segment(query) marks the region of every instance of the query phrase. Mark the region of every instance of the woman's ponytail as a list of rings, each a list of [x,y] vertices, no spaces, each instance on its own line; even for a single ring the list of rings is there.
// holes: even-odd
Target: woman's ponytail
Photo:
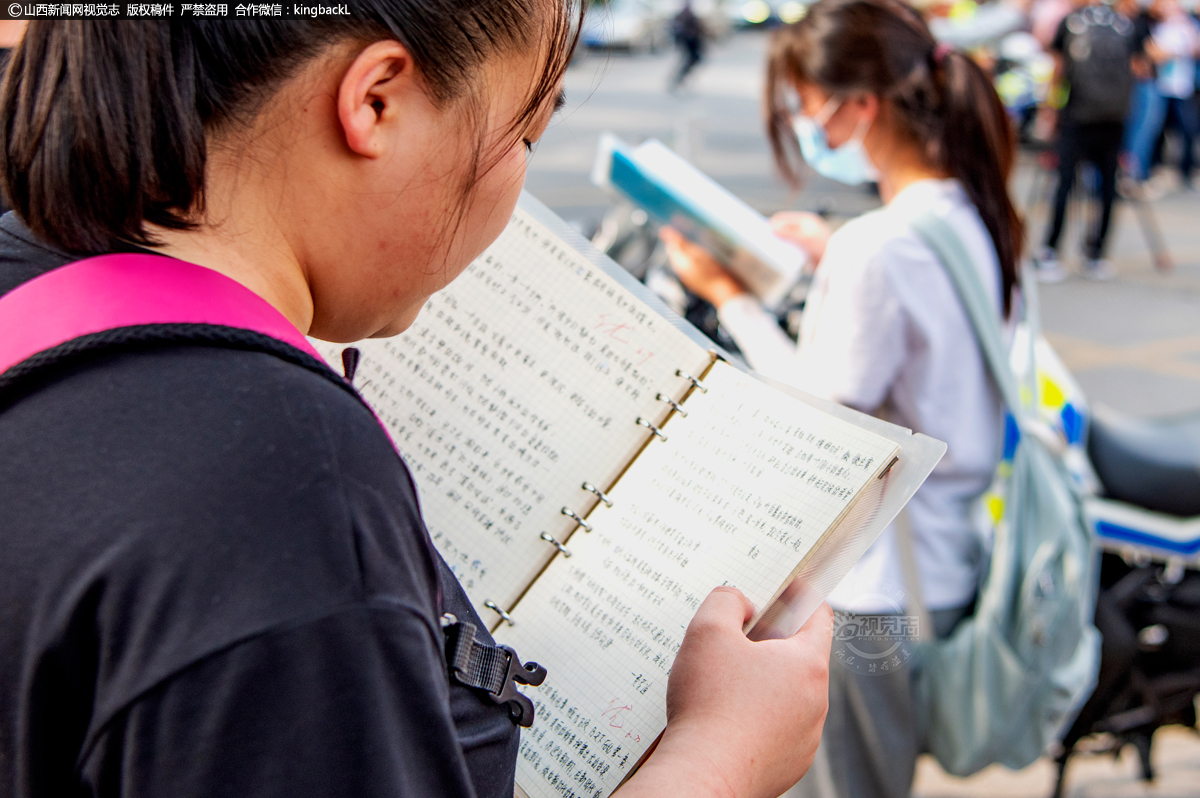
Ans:
[[[983,70],[964,53],[940,50],[940,45],[935,51],[935,77],[941,85],[943,111],[941,133],[933,144],[933,161],[960,181],[993,239],[1001,270],[1005,315],[1010,312],[1013,289],[1018,283],[1018,266],[1022,245],[1023,225],[1008,192],[1008,182],[1014,162],[1015,138],[1010,121],[991,81]]]
[[[204,131],[196,107],[196,80],[192,45],[186,36],[178,36],[175,24],[63,22],[30,23],[22,43],[16,48],[0,94],[0,131],[4,151],[3,188],[14,208],[36,235],[73,253],[96,253],[110,250],[121,241],[151,244],[144,222],[175,230],[190,227],[189,213],[201,206],[205,160]]]
[[[812,5],[803,20],[778,32],[768,57],[767,102],[769,131],[776,159],[784,176],[795,182],[800,172],[788,101],[797,83],[812,83],[832,95],[845,96],[858,92],[872,93],[888,103],[900,134],[921,147],[929,164],[959,180],[992,238],[1001,268],[1005,314],[1010,313],[1022,242],[1022,223],[1009,197],[1007,183],[1015,156],[1015,136],[994,86],[980,67],[964,55],[937,43],[923,19],[912,7],[896,0],[822,0]]]

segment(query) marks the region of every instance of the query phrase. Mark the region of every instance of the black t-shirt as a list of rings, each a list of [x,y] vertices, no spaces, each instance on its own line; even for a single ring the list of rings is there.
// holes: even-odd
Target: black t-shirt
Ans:
[[[142,351],[101,354],[26,382],[17,400],[0,407],[0,796],[152,796],[178,798],[338,796],[512,796],[518,733],[505,708],[449,680],[438,617],[443,611],[474,618],[461,588],[429,545],[409,474],[369,411],[333,381],[269,354],[204,346],[165,345]],[[71,259],[38,242],[11,213],[0,219],[0,294]]]
[[[1146,41],[1151,38],[1153,21],[1149,14],[1141,11],[1135,18],[1125,18],[1130,26],[1125,33],[1128,40],[1128,51],[1131,56],[1144,53]],[[1070,58],[1070,54],[1068,50],[1068,38],[1071,34],[1069,21],[1072,14],[1062,19],[1057,28],[1050,47],[1051,51],[1058,53]]]

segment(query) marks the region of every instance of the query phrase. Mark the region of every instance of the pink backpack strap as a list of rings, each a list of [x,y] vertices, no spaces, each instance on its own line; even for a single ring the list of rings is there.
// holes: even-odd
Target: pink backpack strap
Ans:
[[[0,374],[39,353],[84,336],[120,328],[161,324],[198,324],[223,326],[252,331],[281,341],[321,360],[302,333],[269,303],[239,283],[211,269],[172,258],[148,254],[112,254],[77,261],[32,279],[0,298]]]
[[[194,324],[227,327],[257,333],[288,344],[324,365],[324,361],[299,330],[269,303],[239,283],[211,269],[179,260],[151,254],[112,254],[85,259],[59,267],[17,287],[0,298],[0,388],[10,370],[38,354],[83,337],[119,329],[160,325]],[[329,377],[355,396],[374,417],[387,438],[387,429],[353,387],[330,369],[322,369]],[[422,537],[435,563],[440,559],[426,530]],[[442,607],[441,574],[437,576],[436,605]],[[417,489],[401,457],[400,461],[415,496]]]
[[[57,268],[17,287],[0,298],[0,385],[8,370],[38,354],[83,337],[124,328],[166,324],[212,325],[252,331],[287,344],[325,364],[305,336],[269,303],[239,283],[211,269],[172,258],[148,254],[112,254],[85,259]],[[328,376],[354,395],[376,419],[386,439],[389,431],[353,387],[328,369]],[[440,557],[423,526],[422,538],[436,564]],[[437,575],[436,607],[442,607],[441,573]],[[417,491],[403,458],[399,458],[414,495]]]

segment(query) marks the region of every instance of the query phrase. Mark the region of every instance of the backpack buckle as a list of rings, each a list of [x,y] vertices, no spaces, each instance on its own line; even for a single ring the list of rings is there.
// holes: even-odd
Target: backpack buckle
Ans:
[[[509,663],[501,691],[498,695],[489,692],[489,696],[496,704],[507,704],[511,716],[516,723],[523,727],[531,727],[534,721],[535,709],[531,700],[515,688],[517,683],[535,686],[541,685],[546,680],[547,670],[536,662],[521,663],[516,651],[508,646],[498,646],[509,655]]]
[[[458,620],[455,616],[448,614],[442,618],[443,631],[446,637],[446,654],[451,676],[461,684],[484,691],[495,704],[507,704],[511,718],[520,726],[529,727],[534,722],[535,710],[532,701],[516,688],[516,684],[541,685],[547,676],[547,670],[535,662],[522,663],[516,651],[510,647],[489,645],[476,639],[477,628],[473,623]]]

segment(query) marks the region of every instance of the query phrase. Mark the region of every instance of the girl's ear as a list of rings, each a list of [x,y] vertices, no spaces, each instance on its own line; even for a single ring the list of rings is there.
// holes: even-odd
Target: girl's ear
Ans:
[[[374,43],[362,50],[347,69],[339,85],[336,105],[339,120],[344,132],[347,144],[353,152],[368,158],[376,158],[383,154],[386,145],[380,127],[395,119],[405,92],[424,91],[416,77],[415,63],[405,47],[398,42],[389,40]]]
[[[853,107],[858,111],[858,115],[861,119],[873,121],[878,116],[880,109],[880,101],[877,95],[869,93],[864,93],[855,96],[845,104]]]

